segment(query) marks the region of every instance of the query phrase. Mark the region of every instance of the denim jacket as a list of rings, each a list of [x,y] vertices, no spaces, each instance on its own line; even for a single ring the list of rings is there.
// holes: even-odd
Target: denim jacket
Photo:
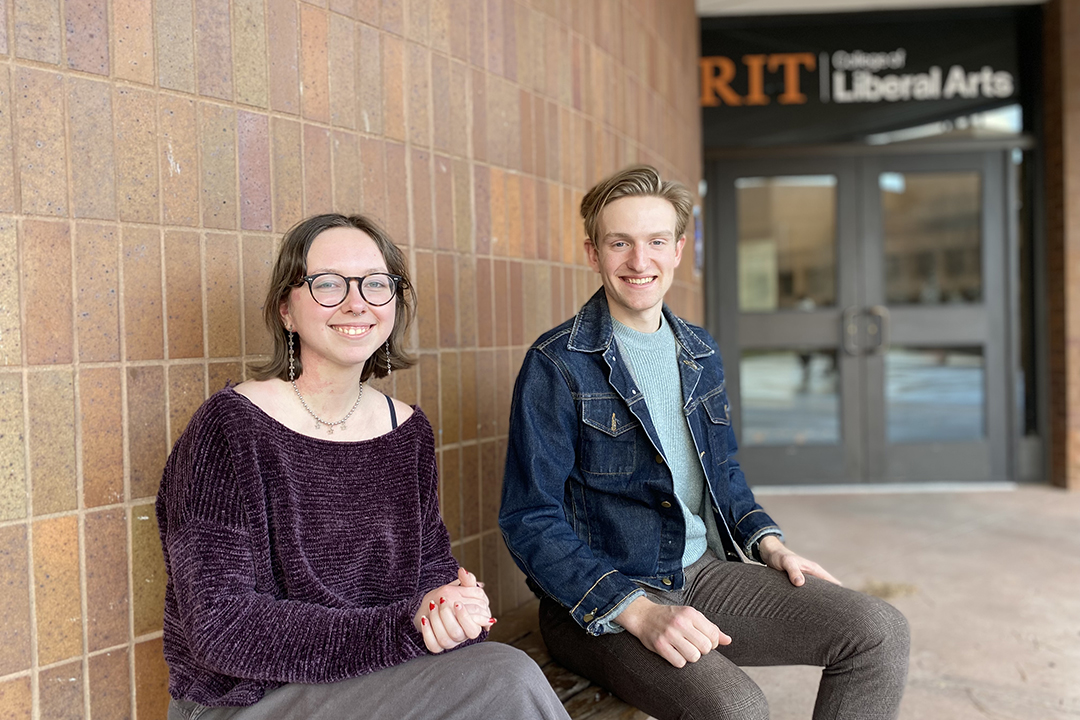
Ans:
[[[527,575],[531,586],[567,607],[576,621],[592,635],[618,631],[609,622],[642,592],[637,582],[664,591],[683,587],[682,561],[686,524],[673,491],[673,479],[644,399],[616,345],[606,296],[602,287],[573,318],[540,337],[526,355],[514,388],[499,526],[515,561]],[[677,340],[684,409],[709,487],[709,499],[724,548],[713,548],[731,560],[756,556],[756,545],[763,536],[782,532],[756,502],[734,457],[736,449],[718,346],[709,334],[675,316],[665,305],[663,311]]]

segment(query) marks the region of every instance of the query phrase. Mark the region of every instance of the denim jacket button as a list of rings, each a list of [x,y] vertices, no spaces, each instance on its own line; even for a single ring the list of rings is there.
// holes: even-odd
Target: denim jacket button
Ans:
[[[661,582],[666,586],[671,586],[673,581],[669,578],[663,578]]]
[[[663,464],[664,460],[663,456],[662,455],[658,453],[655,457],[655,462],[659,464]]]
[[[668,501],[665,500],[660,503],[661,507],[664,508],[668,508],[672,507],[672,504]]]
[[[586,622],[591,622],[594,618],[594,616],[591,612],[583,616],[583,621]]]

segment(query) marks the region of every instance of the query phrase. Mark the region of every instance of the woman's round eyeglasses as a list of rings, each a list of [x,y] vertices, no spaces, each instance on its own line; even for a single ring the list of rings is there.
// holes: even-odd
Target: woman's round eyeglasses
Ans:
[[[399,287],[405,287],[405,281],[401,276],[388,273],[375,273],[359,277],[346,277],[336,273],[319,273],[301,278],[302,283],[306,283],[313,298],[317,303],[325,307],[336,307],[345,301],[348,295],[351,281],[356,281],[362,299],[369,305],[382,306],[393,300]]]

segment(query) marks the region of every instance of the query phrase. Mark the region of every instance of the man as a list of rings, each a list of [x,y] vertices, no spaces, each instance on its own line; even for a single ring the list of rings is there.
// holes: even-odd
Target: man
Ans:
[[[500,524],[509,549],[540,598],[540,628],[551,655],[564,666],[600,684],[656,718],[768,718],[768,702],[738,665],[810,664],[824,667],[814,718],[865,720],[895,718],[906,679],[909,629],[902,615],[885,602],[844,588],[823,568],[784,547],[782,532],[756,501],[734,456],[736,450],[718,347],[709,334],[675,316],[662,302],[682,257],[692,198],[683,185],[662,179],[654,168],[641,166],[625,169],[592,188],[582,200],[586,255],[604,285],[574,317],[539,338],[525,357],[514,391]]]

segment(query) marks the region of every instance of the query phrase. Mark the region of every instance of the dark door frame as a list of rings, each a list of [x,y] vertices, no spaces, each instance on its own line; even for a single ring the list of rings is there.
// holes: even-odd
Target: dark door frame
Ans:
[[[707,184],[704,225],[706,245],[705,269],[706,325],[716,338],[729,361],[729,374],[737,377],[739,338],[738,288],[732,283],[722,281],[724,262],[730,262],[734,251],[720,247],[719,218],[735,212],[732,194],[719,191],[721,178],[731,174],[722,169],[733,164],[741,166],[760,165],[762,175],[775,174],[774,168],[783,168],[783,173],[846,174],[859,158],[874,166],[873,157],[885,165],[904,165],[903,157],[949,155],[973,156],[998,153],[1005,170],[1000,174],[1004,187],[990,189],[1006,199],[1002,208],[989,208],[995,218],[1000,218],[1003,237],[1004,256],[995,260],[1005,264],[999,287],[1006,294],[1005,327],[994,331],[1002,337],[1005,368],[1005,397],[994,400],[998,408],[1004,407],[1010,424],[1005,433],[1007,447],[994,450],[996,472],[986,479],[1014,479],[1019,475],[1017,455],[1022,419],[1017,411],[1017,399],[1011,389],[1019,367],[1019,274],[1017,224],[1018,191],[1015,170],[1007,155],[1016,149],[1030,149],[1034,143],[1028,136],[989,141],[950,141],[907,143],[884,146],[825,146],[707,151],[705,173]],[[851,201],[838,197],[837,220],[838,234],[845,220],[844,214],[852,212]],[[820,460],[831,462],[834,471],[843,466],[851,467],[852,458],[828,458],[828,451],[822,448]],[[739,392],[734,383],[729,389],[738,422]],[[843,308],[845,289],[838,283],[838,304]],[[854,210],[861,218],[865,209]],[[793,475],[791,484],[798,484],[797,476]],[[841,250],[845,240],[838,236]],[[984,202],[989,193],[984,189]]]

